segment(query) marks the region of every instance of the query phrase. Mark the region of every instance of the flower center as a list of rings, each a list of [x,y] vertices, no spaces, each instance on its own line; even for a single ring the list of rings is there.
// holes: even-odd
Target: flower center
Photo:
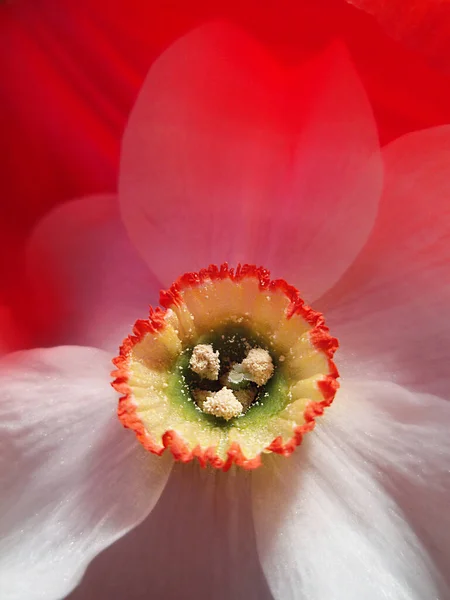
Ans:
[[[203,343],[199,344],[194,347],[189,360],[189,367],[192,373],[185,373],[185,381],[190,392],[198,407],[205,413],[228,420],[234,417],[242,416],[263,395],[265,386],[271,378],[274,372],[273,360],[268,350],[258,347],[252,347],[247,338],[236,334],[229,335],[223,334],[219,342],[220,350],[215,351],[212,343],[207,344]]]
[[[261,464],[261,455],[268,452],[289,455],[301,441],[304,434],[313,428],[315,420],[332,401],[336,391],[338,374],[332,358],[338,343],[325,326],[323,316],[305,305],[297,290],[282,280],[271,281],[266,270],[246,264],[234,270],[222,265],[182,276],[169,290],[161,293],[162,309],[151,310],[149,319],[136,322],[133,332],[123,343],[116,365],[114,387],[123,394],[119,404],[119,416],[125,426],[134,430],[142,444],[157,455],[169,447],[176,459],[184,462],[196,458],[202,463],[226,470],[234,463],[245,468],[255,468]]]

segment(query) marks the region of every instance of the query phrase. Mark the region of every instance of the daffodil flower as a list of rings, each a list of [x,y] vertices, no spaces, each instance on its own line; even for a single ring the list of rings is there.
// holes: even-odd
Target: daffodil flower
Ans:
[[[171,500],[165,519],[178,521],[180,539],[149,536],[138,552],[170,553],[179,577],[179,597],[189,597],[189,574],[200,570],[205,582],[205,598],[262,597],[244,578],[254,534],[260,565],[275,600],[427,600],[448,597],[450,410],[448,402],[449,330],[449,261],[450,127],[440,127],[404,136],[380,150],[372,111],[348,54],[338,42],[310,63],[288,69],[274,62],[258,44],[230,26],[214,24],[193,31],[170,47],[153,65],[133,109],[123,141],[118,196],[93,196],[62,205],[40,223],[28,245],[28,271],[33,299],[51,297],[50,281],[59,283],[59,341],[73,345],[23,351],[4,357],[0,365],[1,390],[0,597],[5,600],[56,600],[68,594],[80,580],[90,560],[148,517],[158,519],[169,488]],[[177,563],[177,548],[182,539],[192,545],[192,555]],[[209,570],[199,568],[198,549],[213,555]],[[224,571],[226,587],[217,588],[217,573]],[[240,500],[251,497],[251,512]]]

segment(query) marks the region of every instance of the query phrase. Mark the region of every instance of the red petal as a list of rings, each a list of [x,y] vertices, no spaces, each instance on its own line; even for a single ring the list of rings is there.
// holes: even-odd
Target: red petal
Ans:
[[[391,0],[348,0],[349,2],[375,16],[385,29],[395,38],[404,42],[413,49],[421,53],[434,64],[449,72],[450,66],[450,4],[444,0]]]
[[[196,29],[170,47],[152,67],[131,115],[123,144],[119,196],[123,217],[133,242],[162,282],[171,282],[181,270],[196,270],[209,263],[237,262],[263,263],[276,275],[292,280],[309,301],[320,295],[340,277],[363,245],[373,222],[381,187],[381,170],[376,129],[367,98],[345,51],[337,44],[293,75],[274,62],[257,43],[237,29],[222,23]]]
[[[50,212],[38,225],[31,238],[27,250],[28,275],[31,280],[33,313],[40,329],[40,336],[34,344],[69,344],[90,345],[116,352],[119,343],[137,317],[147,316],[149,303],[157,300],[160,285],[142,262],[132,246],[121,222],[115,195],[97,195],[68,202]]]

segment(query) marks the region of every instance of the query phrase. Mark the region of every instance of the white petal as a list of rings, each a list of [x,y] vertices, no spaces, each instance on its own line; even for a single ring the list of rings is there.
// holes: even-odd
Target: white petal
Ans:
[[[431,559],[440,557],[447,575],[450,553],[448,499],[450,489],[449,474],[450,447],[449,443],[450,405],[434,396],[415,395],[392,383],[370,382],[346,383],[326,415],[319,422],[314,432],[307,435],[301,448],[289,459],[270,457],[268,468],[257,471],[254,478],[254,512],[258,548],[265,574],[276,599],[339,600],[428,600],[447,597],[449,591],[439,573],[439,565]]]
[[[151,510],[162,492],[170,471],[171,460],[154,457],[143,450],[132,433],[124,430],[116,417],[117,398],[110,386],[110,357],[102,351],[89,348],[61,347],[52,349],[27,351],[5,357],[0,364],[1,397],[0,410],[0,596],[3,600],[51,600],[63,597],[77,584],[90,560],[99,552],[139,523]]]
[[[224,600],[270,600],[271,596],[264,578],[257,554],[253,528],[250,486],[250,473],[233,469],[226,474],[212,469],[201,469],[197,463],[185,465],[176,464],[159,502],[147,520],[127,536],[112,546],[93,562],[79,588],[71,595],[70,600],[126,599],[131,600],[148,598],[174,600],[185,598]]]
[[[337,356],[339,369],[342,375],[353,378],[366,377],[389,380],[422,392],[432,393],[450,399],[449,375],[450,345],[450,126],[446,125],[408,134],[387,145],[383,150],[385,169],[385,184],[377,220],[368,242],[354,263],[336,286],[315,307],[324,312],[331,331],[340,340],[341,350]]]

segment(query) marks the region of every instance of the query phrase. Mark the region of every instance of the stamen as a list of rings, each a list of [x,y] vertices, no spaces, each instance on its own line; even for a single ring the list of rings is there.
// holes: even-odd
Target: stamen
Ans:
[[[330,334],[322,316],[303,302],[298,291],[283,280],[271,280],[268,270],[252,265],[238,265],[235,270],[224,264],[182,275],[168,290],[161,292],[162,309],[151,309],[148,319],[137,320],[130,335],[125,339],[116,358],[113,387],[120,393],[119,416],[124,426],[133,430],[145,448],[160,456],[167,447],[176,459],[185,462],[198,458],[202,466],[209,464],[226,472],[233,464],[248,469],[260,467],[263,454],[273,452],[287,456],[300,444],[305,434],[313,429],[316,420],[332,402],[338,388],[338,372],[332,357],[339,343]]]
[[[227,421],[242,414],[243,406],[237,399],[232,390],[225,387],[223,387],[220,391],[211,393],[203,404],[202,409],[205,413],[224,418]]]
[[[209,344],[199,344],[194,347],[190,362],[191,369],[201,377],[211,380],[216,380],[218,379],[220,367],[219,352],[214,352],[213,347]]]
[[[265,385],[273,375],[274,371],[273,361],[269,352],[261,348],[252,348],[247,355],[247,357],[239,364],[234,365],[229,375],[229,381],[232,383],[237,384],[243,381],[243,380],[252,381],[259,386]]]

